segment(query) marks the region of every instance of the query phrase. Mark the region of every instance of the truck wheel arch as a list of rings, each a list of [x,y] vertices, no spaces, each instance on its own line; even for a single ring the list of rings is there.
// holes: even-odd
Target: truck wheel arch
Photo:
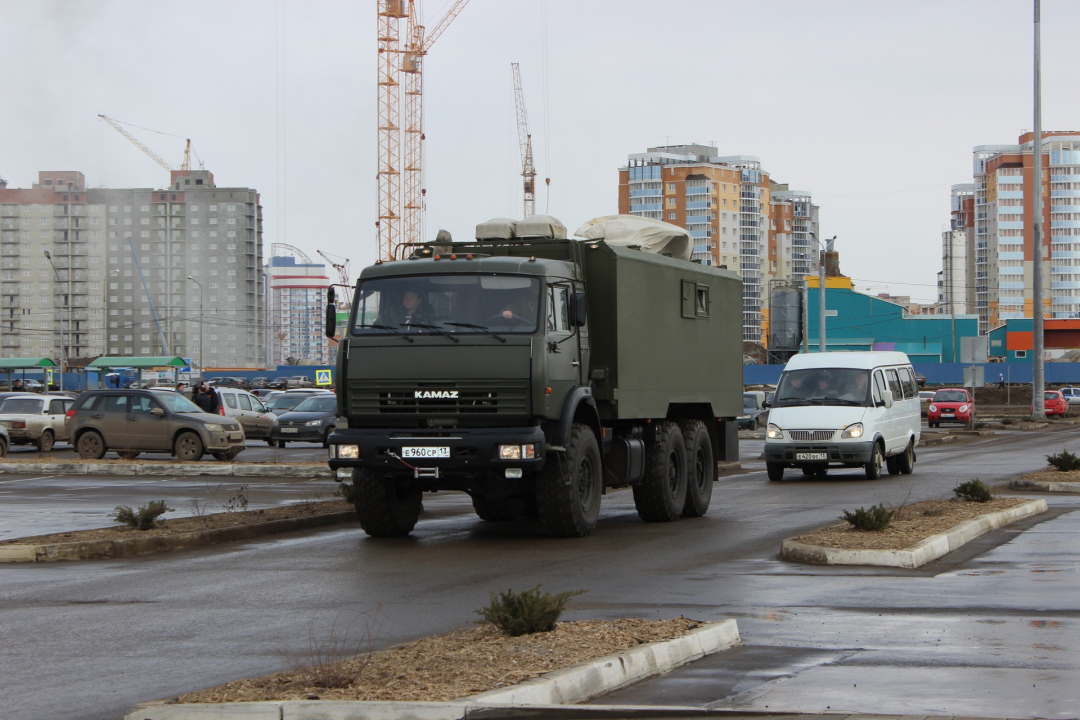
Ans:
[[[559,419],[551,428],[549,432],[549,443],[558,446],[565,446],[569,441],[574,423],[587,425],[593,432],[599,445],[602,437],[601,428],[598,411],[592,395],[592,388],[585,386],[577,386],[568,393]]]

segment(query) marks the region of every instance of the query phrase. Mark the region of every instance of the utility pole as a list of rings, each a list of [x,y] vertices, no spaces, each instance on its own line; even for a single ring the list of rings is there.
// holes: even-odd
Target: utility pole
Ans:
[[[823,247],[820,251],[819,261],[819,352],[826,352],[826,312],[825,289],[825,263],[826,253]]]
[[[199,381],[201,382],[204,376],[203,355],[204,351],[203,332],[204,325],[203,318],[203,299],[204,295],[203,286],[190,275],[186,278],[197,285],[200,291],[199,310],[199,336],[200,340],[199,355]]]
[[[59,390],[64,391],[64,375],[66,367],[65,356],[66,355],[65,348],[63,317],[64,308],[70,301],[70,291],[66,296],[61,308],[58,310],[59,316],[60,344],[60,375]],[[56,268],[51,255],[49,251],[45,249],[44,254],[53,270],[58,282],[63,282]],[[68,271],[70,278],[71,269],[69,266]],[[70,312],[69,314],[69,325],[71,321]],[[46,381],[46,392],[48,389],[48,384]]]
[[[1045,419],[1044,388],[1044,333],[1043,310],[1043,217],[1042,184],[1041,77],[1040,0],[1034,0],[1034,126],[1032,160],[1033,168],[1032,178],[1033,196],[1033,319],[1033,388],[1032,419]]]

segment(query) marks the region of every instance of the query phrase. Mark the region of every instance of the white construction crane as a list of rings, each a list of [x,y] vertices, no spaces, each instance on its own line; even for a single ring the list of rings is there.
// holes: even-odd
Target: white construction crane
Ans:
[[[513,75],[519,148],[522,162],[523,191],[524,203],[524,219],[529,217],[535,213],[535,179],[536,175],[531,138],[528,128],[528,121],[520,74],[519,63],[511,63]]]
[[[124,129],[120,124],[128,124],[113,119],[103,114],[97,115],[162,167],[171,173],[178,170],[158,155]],[[192,151],[190,139],[186,139],[186,143],[183,160],[180,169],[182,171],[189,171],[191,168],[190,156]]]
[[[352,302],[352,288],[349,277],[349,266],[350,260],[341,256],[333,255],[333,258],[337,258],[344,262],[337,262],[327,253],[321,250],[317,250],[317,253],[333,266],[337,272],[342,290],[340,294],[341,300],[338,305],[344,308],[351,308]]]

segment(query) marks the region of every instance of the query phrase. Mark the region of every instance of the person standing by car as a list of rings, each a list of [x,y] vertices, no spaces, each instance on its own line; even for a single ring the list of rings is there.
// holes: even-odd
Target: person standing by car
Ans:
[[[22,380],[19,379],[15,379],[12,384],[11,391],[14,392],[24,392],[25,390]]]
[[[211,413],[212,398],[209,394],[209,388],[204,384],[196,387],[192,400],[203,412]]]

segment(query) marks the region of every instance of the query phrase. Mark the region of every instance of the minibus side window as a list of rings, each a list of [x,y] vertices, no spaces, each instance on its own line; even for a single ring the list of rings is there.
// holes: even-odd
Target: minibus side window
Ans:
[[[889,388],[892,393],[894,401],[898,401],[903,399],[903,393],[897,372],[895,369],[890,369],[886,371]]]
[[[904,367],[900,369],[900,376],[904,391],[904,395],[906,399],[916,398],[918,395],[917,384],[911,367]]]
[[[876,370],[873,375],[874,379],[873,386],[873,402],[875,407],[881,404],[885,387],[883,376],[881,370]]]

